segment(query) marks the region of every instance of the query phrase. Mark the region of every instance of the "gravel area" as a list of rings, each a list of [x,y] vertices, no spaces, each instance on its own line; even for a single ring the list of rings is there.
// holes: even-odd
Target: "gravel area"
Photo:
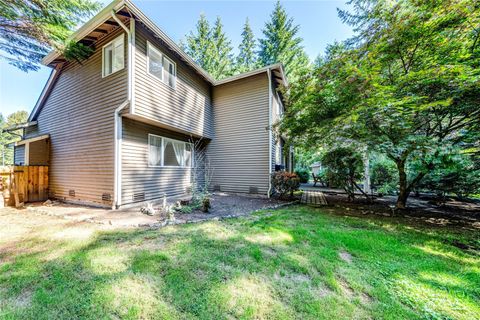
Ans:
[[[35,203],[27,205],[26,210],[32,211],[38,214],[60,217],[69,220],[81,222],[87,222],[118,227],[161,227],[170,224],[195,223],[210,220],[216,220],[247,215],[258,210],[280,207],[292,203],[275,199],[270,199],[265,197],[222,193],[214,193],[211,197],[211,201],[212,207],[207,214],[199,210],[195,210],[191,213],[175,213],[175,221],[167,221],[165,214],[161,213],[151,216],[141,213],[140,210],[141,206],[119,210],[113,210],[103,209],[67,204],[54,201],[47,205],[43,203]],[[158,202],[154,207],[159,208]]]

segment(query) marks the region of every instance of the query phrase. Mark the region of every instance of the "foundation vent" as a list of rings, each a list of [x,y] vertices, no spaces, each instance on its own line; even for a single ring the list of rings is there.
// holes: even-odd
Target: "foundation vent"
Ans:
[[[133,194],[133,201],[135,202],[144,201],[145,199],[145,193],[143,192],[139,193],[137,193]]]
[[[258,194],[258,187],[250,186],[249,189],[249,193],[252,194]]]
[[[221,189],[220,185],[216,184],[218,185],[214,185],[213,190],[216,191],[220,192],[221,190]]]
[[[71,197],[75,197],[75,190],[69,190],[69,196]]]
[[[103,193],[102,196],[102,201],[111,201],[112,198],[110,193]]]

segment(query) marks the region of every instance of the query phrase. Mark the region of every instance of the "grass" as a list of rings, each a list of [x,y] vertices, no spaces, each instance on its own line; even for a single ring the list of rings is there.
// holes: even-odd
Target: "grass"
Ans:
[[[480,255],[475,252],[464,252],[449,244],[458,241],[479,244],[478,234],[408,226],[390,218],[363,218],[335,215],[327,210],[296,206],[280,210],[260,212],[247,218],[171,227],[158,230],[101,230],[93,224],[77,224],[50,217],[4,211],[0,216],[0,230],[8,230],[0,240],[0,318],[9,319],[107,318],[212,319],[240,318],[245,319],[321,319],[344,318],[371,319],[480,319]]]

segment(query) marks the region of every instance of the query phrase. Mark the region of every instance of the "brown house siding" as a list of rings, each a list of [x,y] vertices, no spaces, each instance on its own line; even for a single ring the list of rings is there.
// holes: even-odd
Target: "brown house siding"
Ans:
[[[73,201],[79,201],[107,206],[111,206],[113,201],[102,201],[102,193],[110,194],[113,200],[114,180],[114,111],[127,97],[127,38],[123,30],[117,29],[97,43],[95,53],[87,60],[81,63],[71,62],[65,64],[59,76],[38,117],[38,126],[36,130],[29,130],[26,136],[33,136],[41,134],[50,134],[51,147],[50,152],[50,168],[49,172],[50,196]],[[125,68],[102,79],[102,46],[120,35],[124,34],[125,60]],[[75,190],[75,196],[69,196],[69,190]]]
[[[268,190],[269,174],[269,135],[267,129],[269,122],[269,115],[268,110],[269,102],[268,78],[266,73],[257,75],[218,86],[213,88],[214,116],[215,137],[208,147],[209,158],[214,170],[212,186],[220,186],[221,191],[245,193],[250,192],[250,187],[257,187],[259,193],[266,194]]]
[[[189,136],[140,122],[127,118],[123,118],[122,159],[122,206],[136,202],[143,202],[137,197],[144,194],[145,201],[162,198],[165,193],[168,196],[172,196],[184,194],[191,185],[191,179],[192,169],[188,168],[162,167],[152,167],[148,165],[149,148],[148,145],[148,134],[153,134],[183,141],[192,141]],[[200,151],[196,150],[196,154]]]
[[[212,122],[212,107],[210,97],[210,85],[183,63],[179,60],[143,27],[139,23],[136,32],[135,90],[135,114],[161,123],[173,129],[191,133],[198,136],[213,137]],[[148,73],[147,62],[147,40],[176,63],[177,75],[175,90],[154,76]]]

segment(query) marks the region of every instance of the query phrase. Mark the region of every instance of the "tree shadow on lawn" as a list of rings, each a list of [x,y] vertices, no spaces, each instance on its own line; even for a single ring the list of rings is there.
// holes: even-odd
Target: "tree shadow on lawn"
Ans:
[[[324,214],[321,210],[294,207],[287,209],[273,211],[274,215],[262,217],[263,213],[247,218],[152,230],[100,232],[86,244],[48,261],[41,252],[18,256],[15,261],[0,267],[0,297],[10,297],[0,304],[0,317],[25,318],[100,318],[109,317],[132,318],[285,318],[420,318],[435,313],[441,317],[470,318],[479,309],[471,304],[480,297],[478,259],[450,247],[447,255],[435,255],[423,249],[432,247],[433,236],[394,232],[373,226],[356,218],[343,218]],[[342,250],[352,255],[352,262],[343,261],[339,255]],[[57,250],[69,243],[59,240],[52,244],[51,250]],[[445,301],[436,301],[439,296]]]

